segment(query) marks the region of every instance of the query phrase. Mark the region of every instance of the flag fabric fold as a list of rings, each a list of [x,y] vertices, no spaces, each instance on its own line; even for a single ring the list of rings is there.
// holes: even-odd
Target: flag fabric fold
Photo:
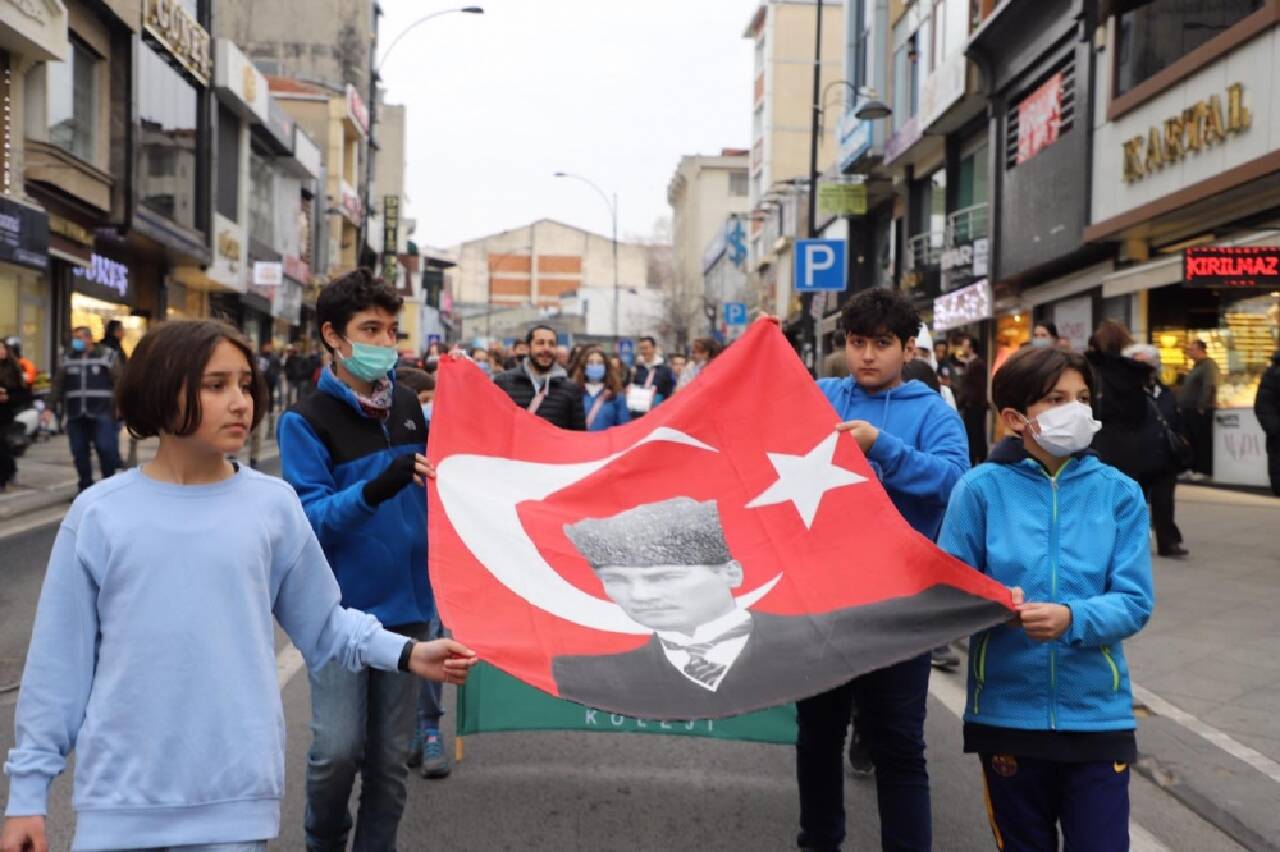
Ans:
[[[428,455],[439,473],[429,489],[430,573],[444,623],[489,664],[549,694],[618,715],[654,720],[716,719],[792,702],[1010,617],[1010,592],[934,546],[902,520],[851,436],[833,431],[838,418],[773,323],[758,323],[684,389],[641,419],[600,433],[564,432],[521,409],[465,359],[444,358],[440,366]]]

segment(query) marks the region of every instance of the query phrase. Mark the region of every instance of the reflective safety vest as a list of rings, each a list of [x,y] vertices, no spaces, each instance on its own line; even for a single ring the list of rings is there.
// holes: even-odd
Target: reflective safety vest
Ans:
[[[65,363],[64,389],[62,394],[66,416],[70,418],[83,417],[114,416],[113,405],[114,388],[111,367],[117,355],[111,349],[98,348],[81,357],[69,356]]]

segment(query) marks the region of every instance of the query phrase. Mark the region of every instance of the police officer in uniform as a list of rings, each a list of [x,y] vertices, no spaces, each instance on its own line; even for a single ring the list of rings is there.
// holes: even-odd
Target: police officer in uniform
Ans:
[[[118,432],[113,398],[115,387],[123,372],[123,361],[112,349],[95,344],[92,332],[87,326],[74,328],[69,349],[54,379],[50,395],[50,407],[61,405],[78,478],[78,492],[93,485],[90,445],[97,450],[102,479],[112,476],[120,466]]]

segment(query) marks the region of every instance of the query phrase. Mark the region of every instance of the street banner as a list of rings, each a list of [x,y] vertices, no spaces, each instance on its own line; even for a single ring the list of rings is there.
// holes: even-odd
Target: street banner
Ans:
[[[773,322],[759,322],[683,390],[639,420],[601,432],[565,432],[519,407],[466,358],[441,361],[428,455],[438,471],[429,489],[430,571],[443,622],[482,659],[545,693],[616,714],[649,720],[716,719],[792,702],[1011,617],[1010,591],[939,550],[902,520],[851,435],[835,431],[837,416]]]
[[[519,730],[574,730],[613,733],[640,733],[725,739],[793,745],[796,734],[795,707],[790,704],[723,719],[668,721],[642,719],[595,709],[549,695],[485,663],[481,663],[471,670],[466,684],[458,689],[455,732],[461,737],[480,733]]]

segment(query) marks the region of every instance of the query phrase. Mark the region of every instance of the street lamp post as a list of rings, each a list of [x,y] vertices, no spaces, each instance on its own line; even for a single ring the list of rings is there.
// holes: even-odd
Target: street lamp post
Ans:
[[[612,330],[616,345],[619,334],[619,302],[620,298],[618,276],[618,210],[617,193],[613,194],[612,199],[594,182],[580,175],[558,171],[552,177],[574,179],[585,183],[594,189],[604,201],[610,212],[612,223],[613,300],[613,311]]]
[[[373,166],[373,134],[377,121],[377,84],[381,70],[385,65],[391,53],[405,36],[422,24],[434,18],[453,13],[474,14],[483,14],[485,10],[481,6],[470,5],[461,7],[438,10],[420,17],[399,33],[391,42],[383,53],[381,59],[371,70],[369,85],[369,120],[367,152],[365,163],[364,197],[359,238],[357,244],[357,267],[361,249],[367,243],[370,205],[372,194]]]
[[[809,175],[808,222],[807,234],[810,239],[817,237],[816,211],[817,206],[818,160],[820,125],[822,111],[821,100],[821,68],[823,0],[817,0],[815,46],[812,85],[812,106]],[[807,293],[802,296],[801,337],[801,354],[809,368],[816,373],[816,321],[812,315],[813,294]]]

